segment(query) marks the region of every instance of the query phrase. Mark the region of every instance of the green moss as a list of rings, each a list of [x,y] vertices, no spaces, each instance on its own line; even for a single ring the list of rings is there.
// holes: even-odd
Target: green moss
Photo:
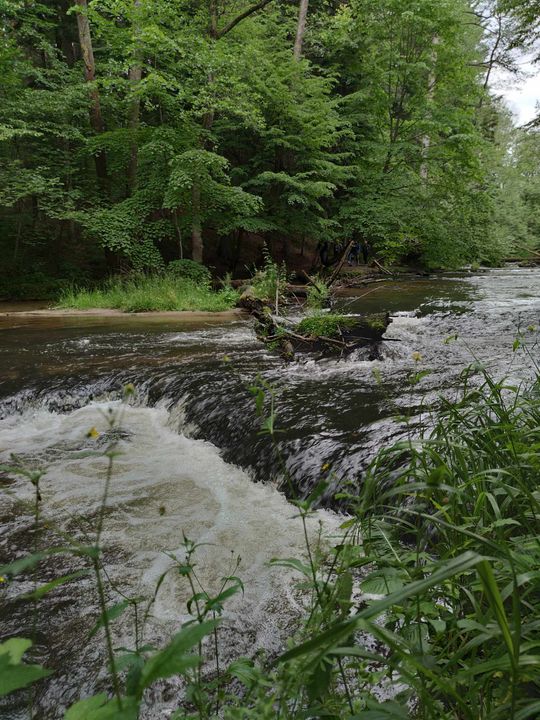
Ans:
[[[299,334],[316,337],[331,337],[339,335],[344,330],[352,327],[357,323],[356,318],[332,313],[318,313],[311,316],[304,318],[299,324],[296,329]]]
[[[373,330],[385,330],[387,326],[386,321],[381,317],[371,317],[366,320],[366,324]]]

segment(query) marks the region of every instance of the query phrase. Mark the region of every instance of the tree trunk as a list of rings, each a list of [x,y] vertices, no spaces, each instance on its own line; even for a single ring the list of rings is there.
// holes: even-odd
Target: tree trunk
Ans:
[[[131,132],[130,151],[130,156],[128,168],[128,184],[131,192],[133,192],[136,186],[136,182],[138,159],[138,154],[137,131],[139,127],[140,103],[140,99],[136,96],[132,101],[129,113],[128,126]],[[129,81],[133,91],[136,89],[141,80],[142,74],[142,69],[140,65],[133,65],[129,71]]]
[[[88,18],[88,8],[86,0],[75,0],[78,7],[77,20],[79,39],[85,72],[85,80],[89,83],[94,83],[95,79],[95,64],[90,26]],[[90,97],[91,101],[89,113],[91,126],[96,134],[101,134],[104,129],[103,119],[101,113],[99,92],[94,86],[90,92]],[[97,176],[101,186],[105,186],[107,182],[107,162],[104,150],[99,150],[94,156],[95,167]]]
[[[302,55],[302,49],[304,36],[305,32],[309,0],[300,0],[297,28],[297,32],[294,47],[294,59],[298,61]]]
[[[192,259],[197,262],[202,263],[203,261],[203,246],[201,220],[201,206],[200,187],[198,184],[194,184],[192,188]]]
[[[136,95],[142,76],[141,58],[140,48],[136,47],[134,54],[134,59],[133,64],[129,70],[129,82],[131,91],[135,93],[131,103],[128,121],[128,127],[131,132],[130,153],[130,158],[128,168],[128,184],[132,194],[136,186],[138,157],[138,148],[137,131],[139,127],[140,111],[140,98]],[[136,39],[138,42],[139,31],[138,22],[138,18],[135,17],[134,27]],[[140,4],[140,0],[135,0],[134,3],[135,14],[137,15]]]
[[[432,55],[431,53],[432,68],[429,75],[428,84],[428,98],[430,102],[433,100],[436,82],[435,68],[437,60],[437,46],[440,41],[438,36],[434,36],[432,40]],[[430,135],[426,133],[422,139],[422,163],[420,169],[420,176],[422,180],[427,181],[429,178],[428,160],[431,143],[431,139]]]
[[[184,258],[183,244],[182,240],[182,236],[178,220],[178,208],[175,208],[172,213],[174,226],[176,231],[178,243],[179,259],[183,260]]]

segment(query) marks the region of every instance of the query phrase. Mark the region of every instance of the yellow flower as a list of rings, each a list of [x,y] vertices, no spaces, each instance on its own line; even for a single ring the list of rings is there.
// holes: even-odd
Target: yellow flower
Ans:
[[[330,468],[330,464],[328,463],[324,463],[322,466],[322,471],[326,471]]]
[[[0,576],[0,583],[3,583],[7,582],[6,578],[4,576]]]
[[[129,383],[124,386],[124,396],[129,396],[134,394],[135,392],[135,387],[133,383]]]
[[[100,434],[95,427],[92,427],[87,433],[87,437],[92,439],[96,439],[98,438]]]
[[[415,362],[419,362],[423,360],[421,353],[420,353],[416,351],[412,353],[412,357],[414,361]]]

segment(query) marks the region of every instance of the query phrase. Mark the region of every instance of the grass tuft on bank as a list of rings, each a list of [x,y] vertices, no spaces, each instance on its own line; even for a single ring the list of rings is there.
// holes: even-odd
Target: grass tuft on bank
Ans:
[[[60,297],[57,307],[61,308],[82,310],[93,309],[116,309],[127,312],[174,311],[200,311],[217,312],[229,310],[235,306],[238,298],[238,293],[229,287],[216,292],[206,283],[183,277],[159,276],[138,276],[124,278],[116,277],[109,280],[99,289],[72,289],[64,291]]]

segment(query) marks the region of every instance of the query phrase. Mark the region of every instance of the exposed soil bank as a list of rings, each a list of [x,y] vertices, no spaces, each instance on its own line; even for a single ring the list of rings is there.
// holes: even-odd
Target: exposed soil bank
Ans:
[[[164,319],[188,321],[213,320],[236,320],[246,316],[245,310],[233,309],[219,312],[197,311],[154,311],[129,313],[115,309],[104,309],[100,308],[84,310],[72,309],[53,309],[55,308],[28,310],[8,310],[3,312],[0,303],[0,317],[30,317],[47,318],[70,317],[119,317],[126,318],[135,317]]]

